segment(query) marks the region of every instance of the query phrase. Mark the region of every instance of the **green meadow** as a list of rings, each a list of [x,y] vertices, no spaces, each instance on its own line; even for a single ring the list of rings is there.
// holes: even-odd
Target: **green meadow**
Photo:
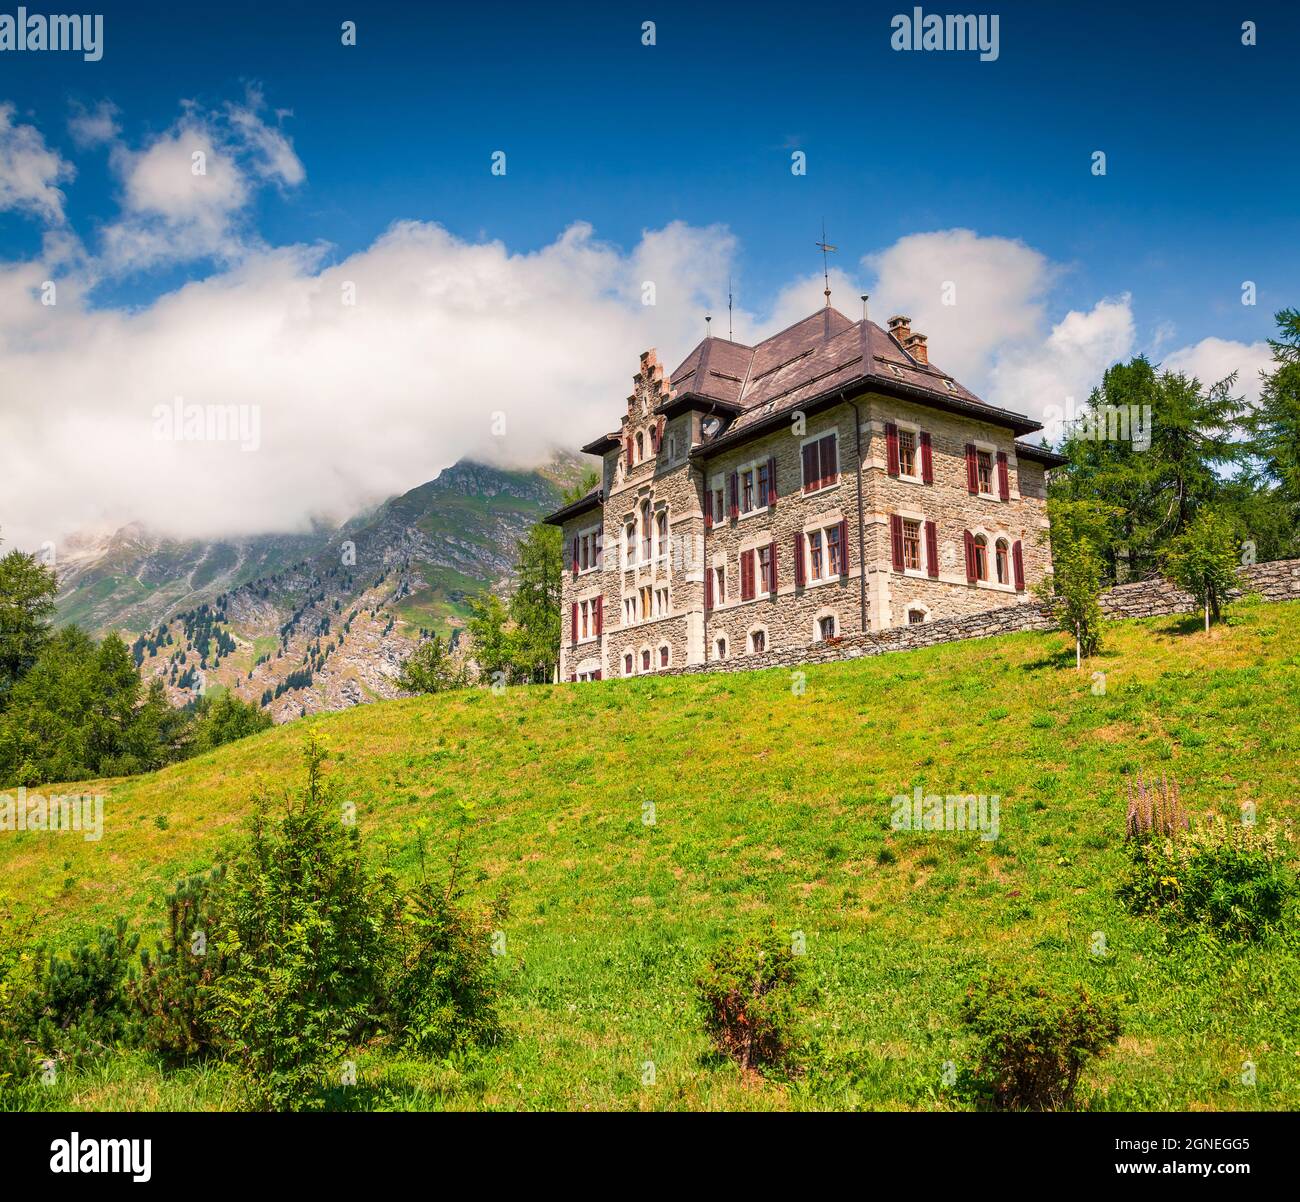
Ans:
[[[208,866],[239,836],[255,795],[297,789],[308,727],[330,748],[329,774],[341,800],[353,802],[368,849],[407,875],[444,869],[458,800],[475,805],[465,850],[476,900],[509,897],[504,933],[504,1042],[470,1056],[434,1063],[357,1049],[357,1086],[335,1091],[338,1107],[442,1109],[964,1109],[945,1081],[945,1065],[963,1066],[969,1047],[955,1016],[967,981],[990,968],[1118,995],[1123,1031],[1118,1047],[1087,1070],[1079,1101],[1090,1109],[1300,1109],[1300,940],[1293,925],[1257,943],[1232,943],[1127,914],[1113,893],[1122,866],[1126,776],[1136,771],[1176,778],[1192,816],[1256,806],[1259,818],[1295,819],[1300,741],[1300,606],[1245,600],[1207,635],[1194,615],[1112,624],[1103,654],[1078,673],[1063,635],[1024,634],[811,668],[469,692],[368,705],[279,727],[149,775],[45,790],[105,794],[104,837],[93,843],[74,833],[0,832],[0,903],[12,928],[61,945],[122,914],[152,943],[171,884]],[[693,981],[709,951],[725,934],[767,924],[802,940],[816,994],[806,1012],[808,1044],[803,1071],[772,1079],[749,1075],[712,1053],[694,1008]],[[73,1109],[222,1108],[233,1104],[232,1086],[219,1065],[168,1071],[143,1053],[123,1053],[45,1087],[36,1104]],[[894,796],[924,792],[998,797],[999,833],[893,831]]]

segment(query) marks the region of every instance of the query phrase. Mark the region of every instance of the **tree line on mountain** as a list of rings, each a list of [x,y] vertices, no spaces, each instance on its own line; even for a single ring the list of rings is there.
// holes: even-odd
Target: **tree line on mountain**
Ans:
[[[226,692],[214,699],[203,696],[181,709],[170,704],[162,679],[143,684],[132,649],[114,632],[98,642],[74,624],[54,631],[55,572],[32,556],[15,549],[0,558],[0,786],[29,786],[143,772],[192,756],[271,725],[270,715]]]

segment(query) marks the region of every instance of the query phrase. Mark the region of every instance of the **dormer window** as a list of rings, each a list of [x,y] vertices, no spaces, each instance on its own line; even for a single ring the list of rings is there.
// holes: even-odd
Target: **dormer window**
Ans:
[[[889,364],[890,369],[894,376],[901,379],[903,375],[902,369],[896,364]]]
[[[705,438],[712,438],[721,430],[721,420],[714,416],[708,416],[703,419],[701,426],[702,433]]]

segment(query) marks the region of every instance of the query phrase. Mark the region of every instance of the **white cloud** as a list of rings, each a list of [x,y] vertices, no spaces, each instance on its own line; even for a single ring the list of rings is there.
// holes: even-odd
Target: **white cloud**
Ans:
[[[0,105],[0,211],[13,210],[29,212],[52,224],[61,224],[64,219],[64,193],[56,186],[61,182],[72,179],[75,173],[72,165],[47,146],[41,133],[33,126],[14,123],[15,108],[11,102]]]
[[[47,270],[42,263],[0,268],[0,371],[9,399],[0,411],[0,504],[6,540],[30,547],[74,530],[139,521],[168,533],[199,536],[302,528],[315,516],[347,517],[369,502],[416,486],[467,454],[517,466],[538,464],[556,445],[570,448],[608,429],[621,411],[639,350],[654,344],[673,363],[699,339],[702,309],[726,278],[729,235],[679,224],[647,233],[629,254],[601,243],[580,223],[534,254],[510,254],[501,243],[464,243],[434,224],[397,223],[372,246],[334,265],[323,264],[320,251],[297,248],[251,252],[237,265],[135,310],[89,310],[72,287],[61,287],[57,308],[42,307],[34,294]],[[242,452],[238,442],[156,441],[153,410],[179,396],[188,403],[257,405],[261,448]],[[657,305],[642,306],[640,288],[648,273],[657,281]],[[496,412],[506,415],[506,436],[491,433]],[[343,304],[346,284],[355,286],[355,306]]]
[[[1135,331],[1130,297],[1126,294],[1119,298],[1099,300],[1089,311],[1073,310],[1053,326],[1045,339],[1035,342],[1029,341],[999,350],[990,373],[988,399],[998,405],[1042,419],[1047,413],[1066,414],[1082,405],[1108,366],[1133,354]],[[1055,430],[1046,431],[1051,439],[1060,436]]]
[[[1197,378],[1206,388],[1237,372],[1237,380],[1232,395],[1245,397],[1252,404],[1257,403],[1260,395],[1260,371],[1272,369],[1271,347],[1263,340],[1248,344],[1216,337],[1208,337],[1192,345],[1181,348],[1167,356],[1161,364],[1163,369],[1182,373]]]
[[[260,119],[261,95],[251,90],[246,104],[227,104],[224,115],[210,113],[188,103],[175,125],[135,152],[120,142],[113,143],[112,162],[123,183],[123,218],[103,231],[103,267],[112,273],[145,269],[165,261],[181,262],[210,258],[230,264],[261,244],[247,227],[245,212],[258,186],[268,183],[283,187],[299,185],[306,173],[287,136]]]
[[[113,142],[117,137],[120,129],[117,120],[118,109],[111,101],[103,100],[93,109],[88,109],[79,104],[74,104],[73,111],[68,121],[68,129],[76,145],[82,149]]]
[[[863,262],[877,277],[871,292],[871,313],[882,327],[891,315],[900,313],[913,317],[912,328],[926,334],[931,360],[978,394],[990,383],[990,371],[999,349],[1041,342],[1045,334],[1045,296],[1060,272],[1045,256],[1018,240],[996,237],[983,237],[966,228],[907,235],[882,252],[866,257]]]

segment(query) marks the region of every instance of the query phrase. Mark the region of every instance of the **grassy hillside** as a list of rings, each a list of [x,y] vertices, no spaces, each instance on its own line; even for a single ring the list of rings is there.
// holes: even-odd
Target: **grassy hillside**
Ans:
[[[1292,932],[1251,947],[1166,935],[1154,921],[1127,916],[1112,894],[1121,864],[1125,769],[1174,774],[1193,814],[1256,803],[1260,817],[1296,817],[1300,730],[1300,606],[1241,604],[1227,626],[1199,634],[1194,617],[1117,624],[1096,667],[1107,675],[1100,695],[1058,635],[1019,635],[809,669],[801,694],[788,670],[472,693],[367,706],[308,720],[332,750],[332,774],[375,850],[414,873],[420,823],[437,846],[461,797],[479,807],[469,844],[483,899],[508,889],[506,1044],[469,1063],[360,1060],[359,1106],[632,1108],[951,1107],[941,1067],[964,1056],[954,1016],[967,978],[992,965],[1121,994],[1124,1038],[1089,1074],[1081,1094],[1093,1108],[1300,1108],[1300,939]],[[74,835],[0,834],[0,901],[15,917],[33,916],[53,939],[122,912],[151,923],[168,883],[205,865],[239,828],[253,792],[295,786],[305,725],[297,722],[143,778],[106,782],[106,835],[96,845]],[[724,932],[770,919],[783,931],[803,930],[819,997],[812,1015],[818,1049],[807,1073],[792,1083],[753,1082],[711,1056],[693,1013],[691,983],[706,951]],[[161,1075],[143,1058],[125,1058],[91,1077],[69,1078],[51,1090],[51,1104],[76,1107],[219,1106],[230,1100],[221,1075],[208,1069]],[[1002,835],[992,844],[963,833],[891,833],[891,797],[920,785],[928,792],[999,794]],[[1255,1063],[1256,1085],[1239,1082],[1245,1060]],[[657,1084],[642,1085],[643,1062],[654,1061]],[[1104,932],[1107,955],[1090,953],[1094,932]]]

